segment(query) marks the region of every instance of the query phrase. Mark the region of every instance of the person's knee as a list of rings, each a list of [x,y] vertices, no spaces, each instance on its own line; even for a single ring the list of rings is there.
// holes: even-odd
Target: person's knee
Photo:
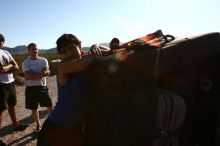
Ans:
[[[32,114],[37,114],[39,112],[37,111],[39,110],[35,109],[30,110],[32,111]]]
[[[8,106],[8,111],[10,112],[14,112],[15,110],[15,106]]]
[[[13,106],[8,105],[8,109],[14,109],[15,108],[14,104]]]
[[[53,110],[53,107],[47,107],[47,111],[49,115]]]

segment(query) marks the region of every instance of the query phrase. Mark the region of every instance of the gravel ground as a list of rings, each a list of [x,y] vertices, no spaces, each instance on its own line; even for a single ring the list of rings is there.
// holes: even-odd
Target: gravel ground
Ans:
[[[33,131],[35,131],[36,126],[32,118],[30,110],[25,109],[25,98],[24,94],[25,86],[18,85],[16,86],[17,96],[18,102],[16,106],[16,110],[17,118],[19,122],[25,124],[29,124],[29,126],[25,131],[19,132],[12,132],[12,127],[10,118],[7,111],[4,112],[3,117],[3,121],[2,126],[0,130],[0,134],[2,135],[2,140],[7,144],[10,146],[35,146],[36,144],[37,134]],[[52,99],[53,105],[56,103],[57,97],[57,93],[56,80],[55,76],[51,76],[53,77],[48,77],[47,84],[47,85],[49,89],[49,93]],[[46,108],[43,108],[39,107],[40,116],[41,118],[41,122],[43,123],[47,116],[47,113]]]

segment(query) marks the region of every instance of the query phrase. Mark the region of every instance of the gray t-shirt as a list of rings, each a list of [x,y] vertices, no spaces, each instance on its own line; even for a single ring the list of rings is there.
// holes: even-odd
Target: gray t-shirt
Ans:
[[[0,64],[1,66],[5,66],[9,64],[10,62],[14,60],[10,53],[8,51],[0,49]],[[13,73],[12,72],[10,73],[0,73],[0,83],[10,83],[14,81]]]
[[[39,57],[36,59],[30,59],[28,58],[22,62],[22,70],[23,72],[30,71],[34,73],[38,73],[42,71],[44,67],[49,69],[49,67],[47,59],[43,57]],[[42,77],[41,79],[33,80],[26,80],[25,82],[27,87],[28,86],[46,86],[46,77]]]

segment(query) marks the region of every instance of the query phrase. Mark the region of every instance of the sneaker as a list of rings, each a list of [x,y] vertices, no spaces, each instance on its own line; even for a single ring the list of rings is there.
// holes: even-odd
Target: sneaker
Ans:
[[[7,146],[1,139],[0,141],[0,146]]]
[[[14,131],[24,131],[28,126],[29,125],[18,124],[18,126],[17,127],[12,130]]]
[[[39,132],[41,130],[42,126],[41,125],[37,125],[35,132]]]

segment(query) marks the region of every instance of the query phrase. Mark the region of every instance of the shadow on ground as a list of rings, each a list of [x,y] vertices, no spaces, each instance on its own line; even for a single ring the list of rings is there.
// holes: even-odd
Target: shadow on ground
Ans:
[[[23,146],[29,143],[37,138],[37,133],[35,132],[30,132],[32,133],[28,133],[22,137],[21,137],[17,139],[15,139],[9,143],[8,142],[8,146],[12,145],[17,144],[15,145],[18,146]],[[12,134],[16,133],[12,131],[12,125],[8,125],[4,127],[3,127],[0,129],[0,133],[1,137],[4,137],[10,134],[14,135]],[[32,117],[33,116],[29,116],[19,121],[19,123],[23,124],[27,124],[29,125],[33,123],[34,123],[34,121]],[[47,110],[43,110],[45,111],[39,111],[40,119],[42,119],[46,117],[47,115]],[[22,142],[23,143],[15,144],[19,142],[22,141]]]
[[[30,143],[30,142],[35,140],[36,138],[37,140],[37,133],[33,132],[31,133],[30,133],[22,137],[11,142],[7,144],[7,146],[11,146],[15,144],[17,145],[15,146],[25,146],[25,145]]]

